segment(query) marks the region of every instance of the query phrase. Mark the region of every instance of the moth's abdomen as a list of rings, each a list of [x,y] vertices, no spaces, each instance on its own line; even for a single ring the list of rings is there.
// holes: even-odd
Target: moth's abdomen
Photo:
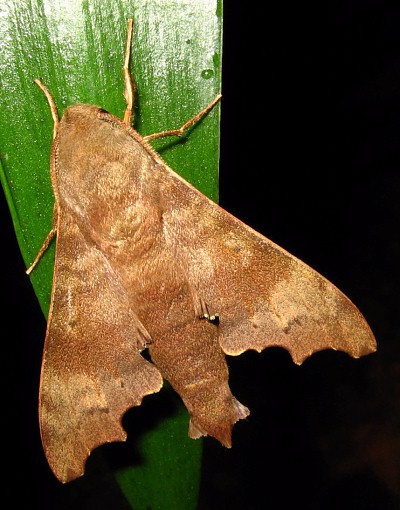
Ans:
[[[168,331],[152,334],[153,342],[150,347],[151,358],[157,367],[182,398],[190,414],[190,422],[189,433],[190,437],[195,438],[205,435],[210,435],[214,437],[227,447],[231,447],[231,433],[234,423],[248,415],[248,409],[238,402],[231,393],[228,383],[228,370],[225,358],[218,341],[218,326],[193,315],[189,321],[176,327],[170,324]]]
[[[194,439],[198,438],[204,435],[209,435],[214,437],[218,440],[226,447],[231,448],[231,437],[233,425],[238,421],[247,417],[250,413],[247,407],[243,406],[231,393],[227,380],[212,379],[208,381],[201,381],[196,385],[192,387],[188,386],[180,393],[190,414],[189,436]]]

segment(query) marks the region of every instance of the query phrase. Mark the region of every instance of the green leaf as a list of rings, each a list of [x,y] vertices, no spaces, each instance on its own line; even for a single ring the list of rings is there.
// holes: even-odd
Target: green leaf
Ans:
[[[96,104],[121,118],[124,109],[122,66],[128,17],[134,17],[134,29],[131,68],[136,85],[135,126],[142,135],[177,128],[208,104],[220,90],[222,0],[117,0],[91,1],[63,0],[22,0],[18,2],[5,2],[0,7],[0,177],[10,209],[19,245],[27,266],[33,261],[52,225],[53,197],[49,172],[49,159],[53,125],[47,101],[33,80],[39,77],[54,97],[61,116],[65,107],[77,103]],[[201,442],[187,439],[188,415],[182,407],[176,414],[148,432],[141,440],[139,447],[142,457],[141,466],[128,467],[116,475],[122,489],[134,508],[195,509],[200,475]],[[218,106],[179,140],[172,139],[156,140],[154,146],[169,165],[215,201],[218,197],[219,111]],[[30,276],[45,316],[49,309],[54,256],[53,244]]]

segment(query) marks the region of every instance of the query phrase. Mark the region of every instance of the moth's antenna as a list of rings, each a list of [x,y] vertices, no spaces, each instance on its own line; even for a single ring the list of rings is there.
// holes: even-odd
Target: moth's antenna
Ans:
[[[128,21],[128,26],[126,46],[125,56],[123,70],[125,85],[124,96],[127,104],[123,120],[124,123],[131,125],[133,107],[134,103],[134,92],[135,90],[133,80],[129,70],[129,66],[131,50],[131,46],[133,26],[133,19],[129,18]]]
[[[52,117],[54,122],[53,131],[53,141],[56,136],[58,128],[59,122],[59,120],[57,108],[55,102],[53,98],[48,90],[39,79],[35,79],[34,81],[44,93],[48,101],[50,108]]]

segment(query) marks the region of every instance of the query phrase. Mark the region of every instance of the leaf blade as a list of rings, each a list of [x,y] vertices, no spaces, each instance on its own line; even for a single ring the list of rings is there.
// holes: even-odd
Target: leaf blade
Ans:
[[[0,117],[1,180],[9,205],[19,245],[27,266],[32,262],[51,227],[53,202],[48,163],[51,143],[52,122],[45,98],[32,81],[40,77],[52,93],[61,114],[66,106],[79,102],[97,104],[120,117],[124,109],[122,65],[126,31],[126,17],[134,16],[135,28],[131,66],[137,87],[136,127],[143,134],[178,127],[204,107],[220,91],[221,37],[221,2],[171,0],[167,2],[126,1],[54,2],[47,1],[25,2],[4,5],[0,11],[0,71],[2,111]],[[159,495],[159,500],[153,502],[155,508],[195,508],[200,474],[201,442],[187,439],[188,415],[182,407],[176,417],[151,432],[141,446],[150,466],[148,472],[135,479],[135,467],[116,475],[127,498],[139,509],[136,487],[141,486],[144,509],[150,491]],[[217,108],[177,143],[165,140],[154,144],[169,165],[214,199],[218,197],[219,112]],[[46,253],[32,275],[32,282],[44,313],[48,314],[55,249],[53,245]],[[169,437],[167,458],[175,465],[174,477],[157,489],[160,454],[165,454],[165,445]],[[182,491],[193,496],[182,500]],[[183,489],[183,480],[188,490]]]

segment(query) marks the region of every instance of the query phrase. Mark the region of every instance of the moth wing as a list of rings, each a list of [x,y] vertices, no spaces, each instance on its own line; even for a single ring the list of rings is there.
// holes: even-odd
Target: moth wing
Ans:
[[[219,334],[221,346],[226,354],[238,355],[249,349],[260,351],[269,346],[279,346],[288,349],[295,363],[300,364],[314,352],[329,348],[344,351],[355,358],[376,350],[376,341],[367,323],[357,308],[339,289],[310,267],[224,210],[199,192],[167,167],[168,177],[165,192],[171,199],[168,207],[164,206],[170,213],[169,218],[164,220],[178,250],[176,254],[187,267],[188,275],[200,299],[206,303],[211,314],[218,313],[220,317]],[[183,227],[190,223],[190,229]]]
[[[126,434],[121,425],[122,416],[129,408],[140,404],[143,397],[159,390],[162,385],[162,378],[158,370],[140,355],[140,350],[149,339],[146,331],[130,308],[123,289],[103,254],[87,242],[69,214],[62,211],[59,218],[52,300],[44,349],[41,378],[39,411],[41,432],[44,449],[50,465],[56,476],[65,483],[83,474],[86,459],[94,448],[104,443],[125,440]]]

